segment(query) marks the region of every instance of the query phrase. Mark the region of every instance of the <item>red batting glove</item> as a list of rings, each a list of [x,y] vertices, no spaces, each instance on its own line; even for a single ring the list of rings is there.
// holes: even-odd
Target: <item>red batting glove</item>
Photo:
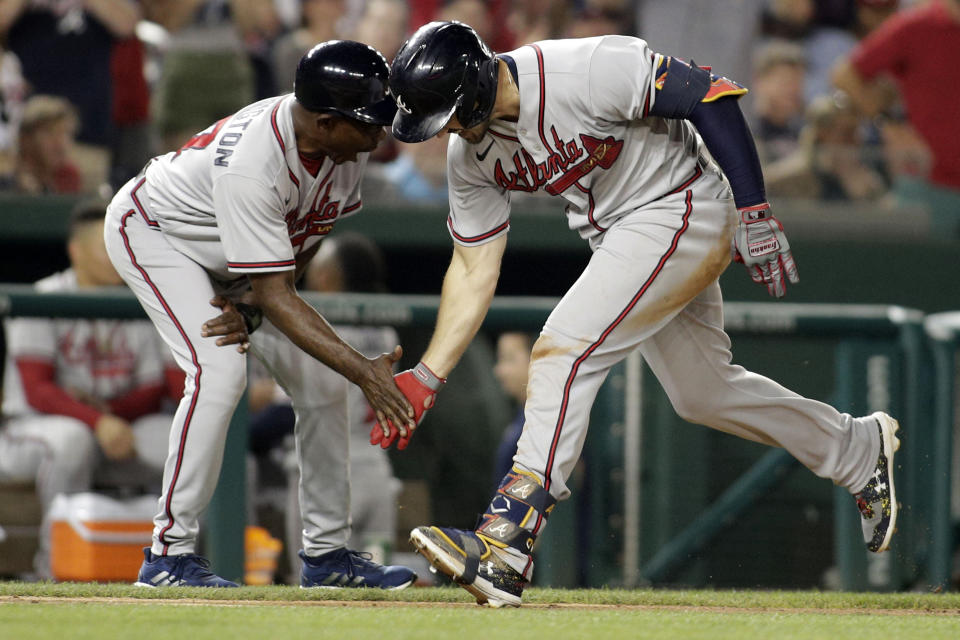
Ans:
[[[427,412],[434,404],[436,395],[446,380],[438,377],[421,361],[414,369],[404,371],[394,376],[397,386],[414,408],[414,423],[418,426]],[[371,429],[370,440],[371,445],[378,445],[383,449],[387,449],[396,441],[398,450],[404,450],[408,445],[414,430],[409,430],[405,437],[401,437],[398,428],[388,420],[387,425],[389,432],[386,436],[379,422]]]

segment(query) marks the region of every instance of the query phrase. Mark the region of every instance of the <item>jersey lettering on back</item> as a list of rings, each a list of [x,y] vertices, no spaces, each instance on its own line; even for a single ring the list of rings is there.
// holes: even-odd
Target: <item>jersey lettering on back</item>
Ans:
[[[181,153],[187,150],[205,150],[216,137],[220,130],[229,119],[229,116],[220,120],[207,129],[193,136],[175,153],[174,158],[179,157]]]

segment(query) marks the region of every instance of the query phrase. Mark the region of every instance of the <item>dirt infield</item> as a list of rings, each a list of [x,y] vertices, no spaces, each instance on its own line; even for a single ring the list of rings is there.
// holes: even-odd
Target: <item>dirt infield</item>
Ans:
[[[471,608],[479,606],[468,602],[386,601],[304,600],[243,600],[175,599],[160,599],[121,597],[58,597],[36,596],[0,596],[0,604],[68,604],[87,603],[92,604],[165,605],[223,607],[316,607],[389,608],[417,607],[442,609],[451,608]],[[523,609],[555,609],[608,611],[612,610],[631,611],[663,611],[742,614],[759,614],[763,613],[782,614],[866,615],[913,616],[960,616],[960,609],[942,610],[907,609],[839,608],[736,607],[726,606],[654,605],[620,604],[532,603],[523,605]]]

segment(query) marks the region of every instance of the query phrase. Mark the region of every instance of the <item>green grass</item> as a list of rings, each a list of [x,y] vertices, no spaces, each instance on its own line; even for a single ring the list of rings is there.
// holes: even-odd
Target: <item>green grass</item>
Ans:
[[[719,639],[771,638],[782,639],[895,638],[899,640],[960,639],[960,595],[952,594],[720,591],[527,589],[521,609],[493,610],[474,606],[470,595],[456,587],[410,589],[397,593],[368,590],[302,590],[290,587],[247,587],[229,590],[177,588],[150,591],[126,585],[0,583],[0,638],[23,640],[54,638],[58,640],[129,638],[140,640],[180,638],[278,638],[284,640],[330,638],[455,638],[459,640],[506,638],[528,640],[576,638],[604,640],[608,638]],[[100,598],[123,598],[123,602],[106,602]],[[338,602],[359,602],[360,606],[332,604]],[[465,606],[437,606],[455,602]]]

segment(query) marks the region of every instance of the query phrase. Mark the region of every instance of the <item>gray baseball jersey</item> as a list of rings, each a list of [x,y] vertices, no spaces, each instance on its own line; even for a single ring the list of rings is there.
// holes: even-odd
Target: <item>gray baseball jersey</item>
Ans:
[[[681,417],[752,440],[785,448],[816,473],[854,490],[864,487],[880,449],[874,422],[844,414],[823,403],[802,397],[768,379],[731,364],[730,342],[722,327],[722,300],[717,279],[729,263],[737,213],[727,184],[718,169],[702,155],[700,138],[689,122],[648,116],[656,97],[658,55],[640,39],[619,36],[547,41],[528,45],[506,54],[519,88],[520,112],[517,123],[495,120],[482,141],[474,146],[453,135],[448,148],[450,205],[449,228],[455,243],[474,246],[508,233],[511,192],[540,190],[564,198],[569,227],[589,241],[593,254],[587,268],[550,315],[532,352],[524,428],[514,460],[516,467],[537,476],[552,495],[563,499],[570,494],[565,483],[580,455],[595,395],[612,366],[638,348]],[[535,534],[544,526],[542,515],[523,524]],[[519,558],[516,568],[530,574],[530,559]]]
[[[594,38],[549,42],[523,47],[506,55],[515,61],[521,99],[519,123],[495,120],[481,144],[473,146],[458,136],[451,136],[448,151],[451,212],[449,225],[455,241],[465,244],[479,244],[507,232],[510,198],[512,191],[532,192],[540,190],[564,198],[569,227],[586,239],[595,239],[619,218],[664,195],[702,173],[699,137],[687,121],[646,117],[656,97],[654,72],[659,60],[642,39],[610,36]],[[591,68],[603,68],[604,73],[591,73]]]
[[[358,161],[336,166],[327,159],[314,175],[301,161],[296,145],[291,114],[292,94],[259,101],[216,123],[187,142],[183,148],[154,160],[147,168],[149,208],[153,219],[173,247],[191,258],[217,278],[232,279],[241,274],[293,269],[295,255],[311,247],[330,231],[336,221],[356,213],[360,207],[360,182],[369,154],[358,154]]]

